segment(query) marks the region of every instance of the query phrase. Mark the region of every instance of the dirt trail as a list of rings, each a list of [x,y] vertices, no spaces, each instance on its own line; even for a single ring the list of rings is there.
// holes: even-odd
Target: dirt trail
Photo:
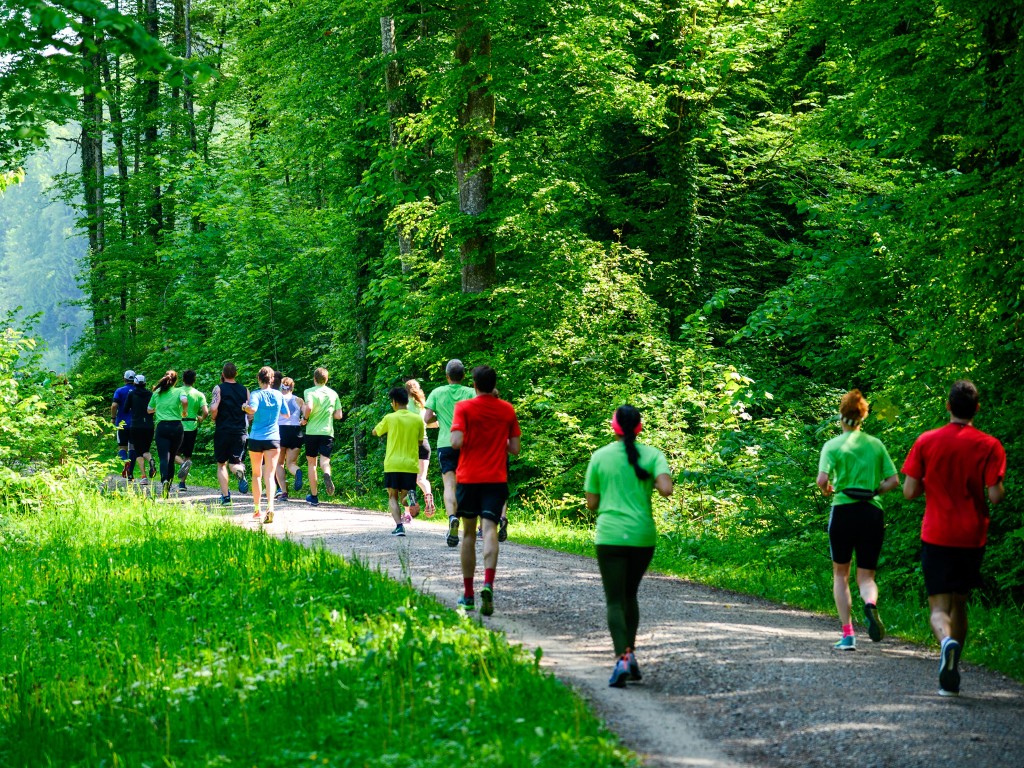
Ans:
[[[586,697],[611,729],[652,766],[721,768],[740,766],[831,766],[838,762],[863,768],[931,768],[939,764],[1016,768],[1024,766],[1024,687],[1001,675],[969,665],[964,667],[962,697],[951,700],[937,696],[937,652],[888,639],[875,645],[862,636],[856,653],[831,651],[836,629],[833,619],[659,575],[649,574],[641,588],[641,624],[637,650],[645,679],[622,690],[606,687],[612,661],[599,576],[594,560],[516,544],[514,527],[500,554],[495,597],[496,614],[482,622],[527,647],[543,649],[543,666]],[[280,505],[268,533],[307,544],[319,542],[341,555],[359,557],[453,607],[461,591],[458,551],[445,545],[443,524],[414,521],[406,538],[392,538],[390,516],[323,503],[317,508],[292,502]],[[188,495],[201,504],[217,500],[197,489]],[[233,515],[235,523],[252,527],[251,512]]]

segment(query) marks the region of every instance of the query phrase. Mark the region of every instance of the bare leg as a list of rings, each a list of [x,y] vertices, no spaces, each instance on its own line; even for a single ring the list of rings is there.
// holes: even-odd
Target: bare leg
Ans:
[[[471,579],[474,577],[476,564],[476,536],[477,518],[473,517],[463,518],[463,537],[461,541],[460,558],[462,572],[464,579]]]
[[[308,477],[310,489],[310,493],[313,497],[317,496],[318,485],[317,466],[317,456],[307,456],[308,473]]]
[[[264,474],[264,456],[263,452],[257,452],[249,451],[252,472],[253,490],[254,516],[258,517],[260,513]]]
[[[496,523],[486,518],[481,518],[481,523],[483,534],[483,555],[484,567],[487,569],[495,569],[497,564],[499,550],[498,533],[498,527]]]
[[[218,463],[217,476],[222,498],[229,495],[229,480],[228,467],[226,463]]]
[[[968,594],[940,594],[929,596],[930,616],[931,627],[936,638],[940,643],[946,637],[951,637],[963,647],[966,637],[968,627],[967,616],[967,606]]]
[[[834,578],[834,598],[841,623],[844,627],[851,623],[851,609],[852,599],[849,586],[850,563],[841,564],[833,562]]]
[[[397,489],[387,488],[389,511],[395,522],[396,526],[401,524],[402,520],[400,497],[404,492]]]
[[[456,472],[447,472],[442,475],[442,479],[444,488],[444,503],[447,514],[450,517],[455,516],[457,511],[456,490]]]
[[[279,449],[270,449],[264,452],[263,465],[262,471],[264,484],[266,489],[267,503],[267,508],[270,513],[274,513],[274,508],[276,488],[275,478],[278,465]]]
[[[875,579],[875,571],[865,569],[857,568],[856,573],[856,578],[861,597],[865,604],[877,604],[878,598],[878,588]]]

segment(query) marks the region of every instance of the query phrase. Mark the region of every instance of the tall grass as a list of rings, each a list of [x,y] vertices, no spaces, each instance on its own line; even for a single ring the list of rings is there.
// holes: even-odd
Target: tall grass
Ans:
[[[537,661],[475,623],[360,564],[347,562],[321,549],[309,549],[230,526],[197,511],[136,500],[102,500],[84,495],[51,504],[39,514],[0,514],[0,764],[12,766],[452,766],[593,766],[632,765],[636,760],[613,741],[579,699],[535,665]]]

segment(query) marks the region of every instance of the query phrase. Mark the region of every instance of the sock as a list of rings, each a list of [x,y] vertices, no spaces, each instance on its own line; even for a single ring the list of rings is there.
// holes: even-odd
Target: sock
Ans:
[[[843,637],[851,636],[855,635],[854,628],[852,623],[843,625],[842,629],[843,633]]]
[[[496,568],[486,568],[485,571],[484,578],[485,584],[493,585],[495,577]]]
[[[473,584],[474,580],[473,577],[463,578],[464,584],[464,596],[468,598],[474,597],[474,589]]]

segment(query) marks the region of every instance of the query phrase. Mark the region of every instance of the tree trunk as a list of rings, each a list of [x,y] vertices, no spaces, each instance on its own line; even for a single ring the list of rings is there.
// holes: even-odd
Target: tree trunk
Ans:
[[[489,32],[481,27],[479,20],[468,14],[459,27],[457,34],[456,55],[465,89],[465,101],[459,115],[460,134],[456,145],[455,162],[458,183],[460,212],[470,218],[460,250],[462,269],[462,292],[479,294],[496,284],[496,260],[490,228],[482,219],[489,209],[493,182],[493,172],[487,156],[491,148],[495,114],[494,99],[489,90],[491,42]]]
[[[401,71],[396,56],[395,29],[393,17],[380,17],[382,54],[389,58],[385,72],[385,86],[389,119],[389,135],[391,149],[396,151],[400,143],[400,130],[397,121],[407,114],[406,101],[401,95]],[[396,228],[402,271],[407,273],[410,268],[408,258],[411,252],[411,239],[408,232],[399,225]],[[409,181],[396,162],[393,166],[393,179],[397,190],[404,188]]]
[[[103,117],[102,102],[98,97],[101,87],[102,56],[101,35],[96,29],[94,19],[86,16],[83,20],[82,64],[85,77],[82,99],[82,127],[81,142],[83,193],[89,246],[89,299],[93,317],[94,331],[97,335],[110,323],[109,302],[106,297],[106,272],[103,254],[105,246],[105,233],[103,131]]]
[[[144,131],[143,140],[146,168],[151,184],[151,197],[148,210],[148,233],[153,243],[158,245],[164,226],[164,221],[160,175],[157,159],[159,131],[159,94],[160,82],[158,74],[150,72],[145,75],[146,79],[143,109]],[[155,39],[159,39],[159,10],[157,0],[145,0],[145,29]]]

